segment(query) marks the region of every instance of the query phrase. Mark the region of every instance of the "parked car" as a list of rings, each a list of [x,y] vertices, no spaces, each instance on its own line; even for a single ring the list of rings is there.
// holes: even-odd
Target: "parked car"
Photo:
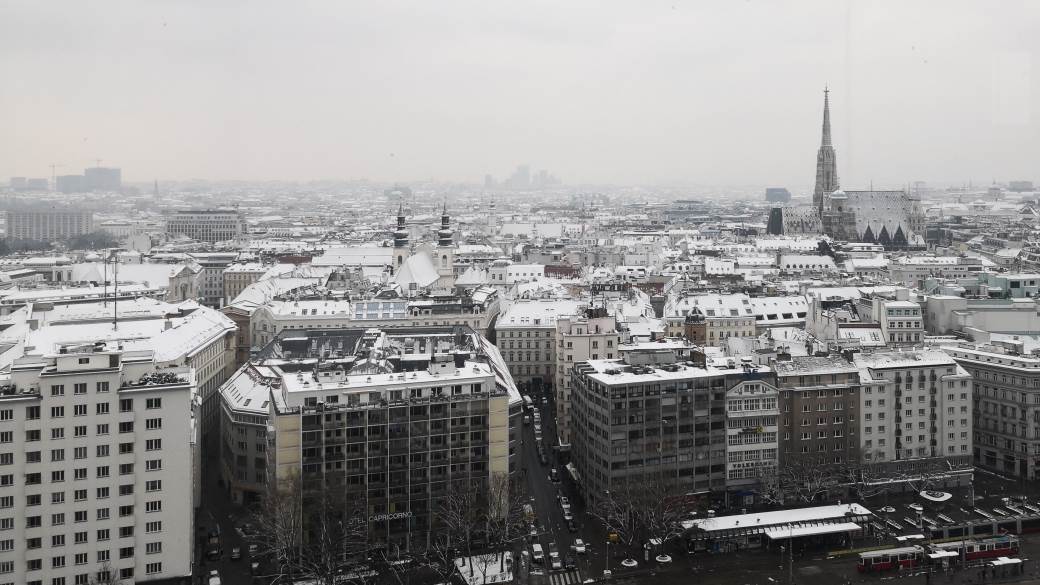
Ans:
[[[568,529],[571,533],[575,533],[578,532],[578,526],[572,517],[571,519],[567,520],[567,525]]]
[[[232,550],[230,559],[236,561],[241,559],[241,548],[239,547],[233,547]]]
[[[547,465],[548,463],[548,459],[544,451],[539,453],[539,459],[541,464],[543,465]]]
[[[257,555],[258,551],[258,545],[256,544],[250,544],[248,547],[248,552],[251,558]]]
[[[586,546],[583,540],[579,538],[574,540],[571,549],[577,554],[585,554],[587,551]]]
[[[551,483],[559,483],[560,481],[558,470],[556,468],[552,468],[549,475]]]
[[[564,568],[568,570],[575,569],[576,565],[574,556],[571,554],[567,554],[564,558]]]

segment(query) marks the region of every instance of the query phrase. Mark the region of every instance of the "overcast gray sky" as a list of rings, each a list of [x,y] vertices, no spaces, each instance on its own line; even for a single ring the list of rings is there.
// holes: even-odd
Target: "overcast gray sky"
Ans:
[[[480,180],[485,172],[502,178],[519,162],[551,170],[569,182],[655,183],[680,180],[714,184],[774,184],[802,190],[812,186],[824,84],[830,84],[835,141],[843,187],[925,180],[940,182],[1040,179],[1040,2],[845,2],[463,1],[91,1],[5,0],[0,6],[0,175],[48,176],[50,162],[66,164],[57,172],[80,172],[96,158],[123,169],[126,180],[203,178],[303,180],[333,178]]]

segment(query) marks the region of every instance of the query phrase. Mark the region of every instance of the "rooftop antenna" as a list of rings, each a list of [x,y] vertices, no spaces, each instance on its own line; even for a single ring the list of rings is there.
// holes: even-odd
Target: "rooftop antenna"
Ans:
[[[51,178],[52,188],[56,188],[56,168],[65,166],[64,164],[58,163],[53,163],[48,166],[52,172]]]

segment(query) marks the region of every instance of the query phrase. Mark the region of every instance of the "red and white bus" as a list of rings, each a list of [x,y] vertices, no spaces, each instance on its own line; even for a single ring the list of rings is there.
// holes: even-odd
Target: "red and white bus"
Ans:
[[[858,572],[869,572],[889,570],[894,570],[900,568],[912,568],[920,565],[925,551],[922,546],[909,546],[860,553],[857,568]]]

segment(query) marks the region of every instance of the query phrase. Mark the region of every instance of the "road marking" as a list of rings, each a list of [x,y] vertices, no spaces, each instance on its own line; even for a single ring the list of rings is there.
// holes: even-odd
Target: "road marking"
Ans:
[[[580,577],[576,569],[562,573],[555,573],[550,575],[550,579],[551,585],[578,585],[581,581]]]

